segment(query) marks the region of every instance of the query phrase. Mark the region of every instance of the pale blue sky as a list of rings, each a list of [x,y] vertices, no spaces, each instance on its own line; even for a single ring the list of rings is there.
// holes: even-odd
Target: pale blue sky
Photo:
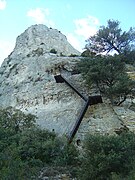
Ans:
[[[22,33],[26,29],[30,26],[34,24],[44,24],[48,26],[48,27],[52,27],[57,29],[67,36],[68,41],[77,49],[81,51],[84,47],[86,39],[95,33],[101,25],[106,25],[108,19],[120,20],[121,24],[120,25],[122,29],[127,31],[131,27],[135,27],[135,0],[0,0],[0,21],[1,25],[0,30],[0,64],[10,53],[13,49],[15,45],[16,37]]]

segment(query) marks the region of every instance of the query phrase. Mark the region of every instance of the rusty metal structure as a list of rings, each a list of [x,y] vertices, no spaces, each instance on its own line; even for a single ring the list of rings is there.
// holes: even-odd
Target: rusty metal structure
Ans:
[[[76,121],[73,128],[68,136],[68,140],[70,144],[71,143],[77,131],[78,130],[82,120],[88,108],[88,106],[89,106],[100,103],[104,102],[102,100],[102,99],[101,95],[91,96],[87,97],[80,93],[77,88],[76,88],[66,79],[60,74],[55,76],[54,77],[56,81],[56,83],[64,83],[64,82],[80,96],[85,102],[85,104],[81,111],[79,116]]]

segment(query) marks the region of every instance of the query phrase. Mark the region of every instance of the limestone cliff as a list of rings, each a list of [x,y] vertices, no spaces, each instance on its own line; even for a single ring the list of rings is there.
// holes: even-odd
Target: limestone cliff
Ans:
[[[26,113],[31,113],[37,115],[37,124],[44,128],[55,131],[60,134],[66,134],[71,131],[83,105],[84,105],[84,101],[70,88],[64,83],[56,83],[54,76],[60,73],[78,88],[83,93],[86,95],[94,95],[94,91],[88,91],[80,75],[74,73],[75,67],[80,58],[80,53],[71,46],[67,41],[66,37],[62,33],[57,30],[48,28],[44,25],[34,25],[29,28],[17,38],[16,45],[13,52],[5,59],[0,69],[0,103],[1,107],[13,106],[14,107],[21,110]],[[89,107],[82,122],[77,134],[77,137],[83,137],[86,131],[87,132],[113,133],[115,129],[121,127],[125,124],[134,131],[135,129],[135,112],[123,107],[113,107],[103,99],[105,103],[92,106]],[[68,57],[71,55],[76,55],[79,57]],[[132,121],[132,125],[130,124],[130,120]]]
[[[57,55],[63,55],[68,56],[72,54],[74,54],[79,55],[80,53],[69,44],[65,35],[64,35],[59,31],[56,29],[49,28],[46,26],[41,24],[39,25],[34,25],[30,27],[23,33],[19,36],[17,37],[15,49],[15,55],[24,54],[22,55],[28,56],[36,54],[39,55],[44,55],[45,53],[49,53],[54,48],[57,53]]]

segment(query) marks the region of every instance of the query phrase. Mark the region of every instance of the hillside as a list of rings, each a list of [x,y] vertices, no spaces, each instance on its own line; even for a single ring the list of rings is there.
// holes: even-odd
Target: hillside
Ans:
[[[48,129],[61,135],[70,133],[77,119],[84,104],[84,100],[79,97],[71,88],[64,83],[57,83],[55,77],[56,75],[61,74],[82,93],[87,96],[99,95],[99,91],[95,93],[95,89],[88,90],[82,79],[80,74],[75,73],[76,64],[80,59],[80,53],[69,44],[65,36],[58,30],[49,28],[44,25],[33,25],[26,30],[19,36],[17,38],[15,47],[13,51],[4,61],[0,69],[0,103],[1,107],[6,107],[11,106],[26,113],[31,113],[37,116],[37,124],[42,128]],[[135,108],[135,96],[128,100],[122,105],[118,107],[112,107],[109,101],[103,96],[103,103],[95,105],[89,106],[77,133],[76,138],[82,138],[88,132],[94,133],[98,132],[102,134],[113,134],[116,129],[127,127],[132,131],[135,131]]]

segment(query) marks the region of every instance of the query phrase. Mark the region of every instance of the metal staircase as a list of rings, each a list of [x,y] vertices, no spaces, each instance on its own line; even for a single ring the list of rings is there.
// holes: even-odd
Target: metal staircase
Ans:
[[[85,102],[85,104],[81,111],[79,116],[75,123],[73,128],[68,136],[68,140],[70,144],[71,143],[78,129],[85,114],[88,108],[88,106],[100,103],[102,103],[102,97],[100,95],[92,96],[87,97],[80,93],[71,83],[60,74],[55,76],[54,77],[56,81],[56,83],[64,83],[64,82],[79,95]]]

